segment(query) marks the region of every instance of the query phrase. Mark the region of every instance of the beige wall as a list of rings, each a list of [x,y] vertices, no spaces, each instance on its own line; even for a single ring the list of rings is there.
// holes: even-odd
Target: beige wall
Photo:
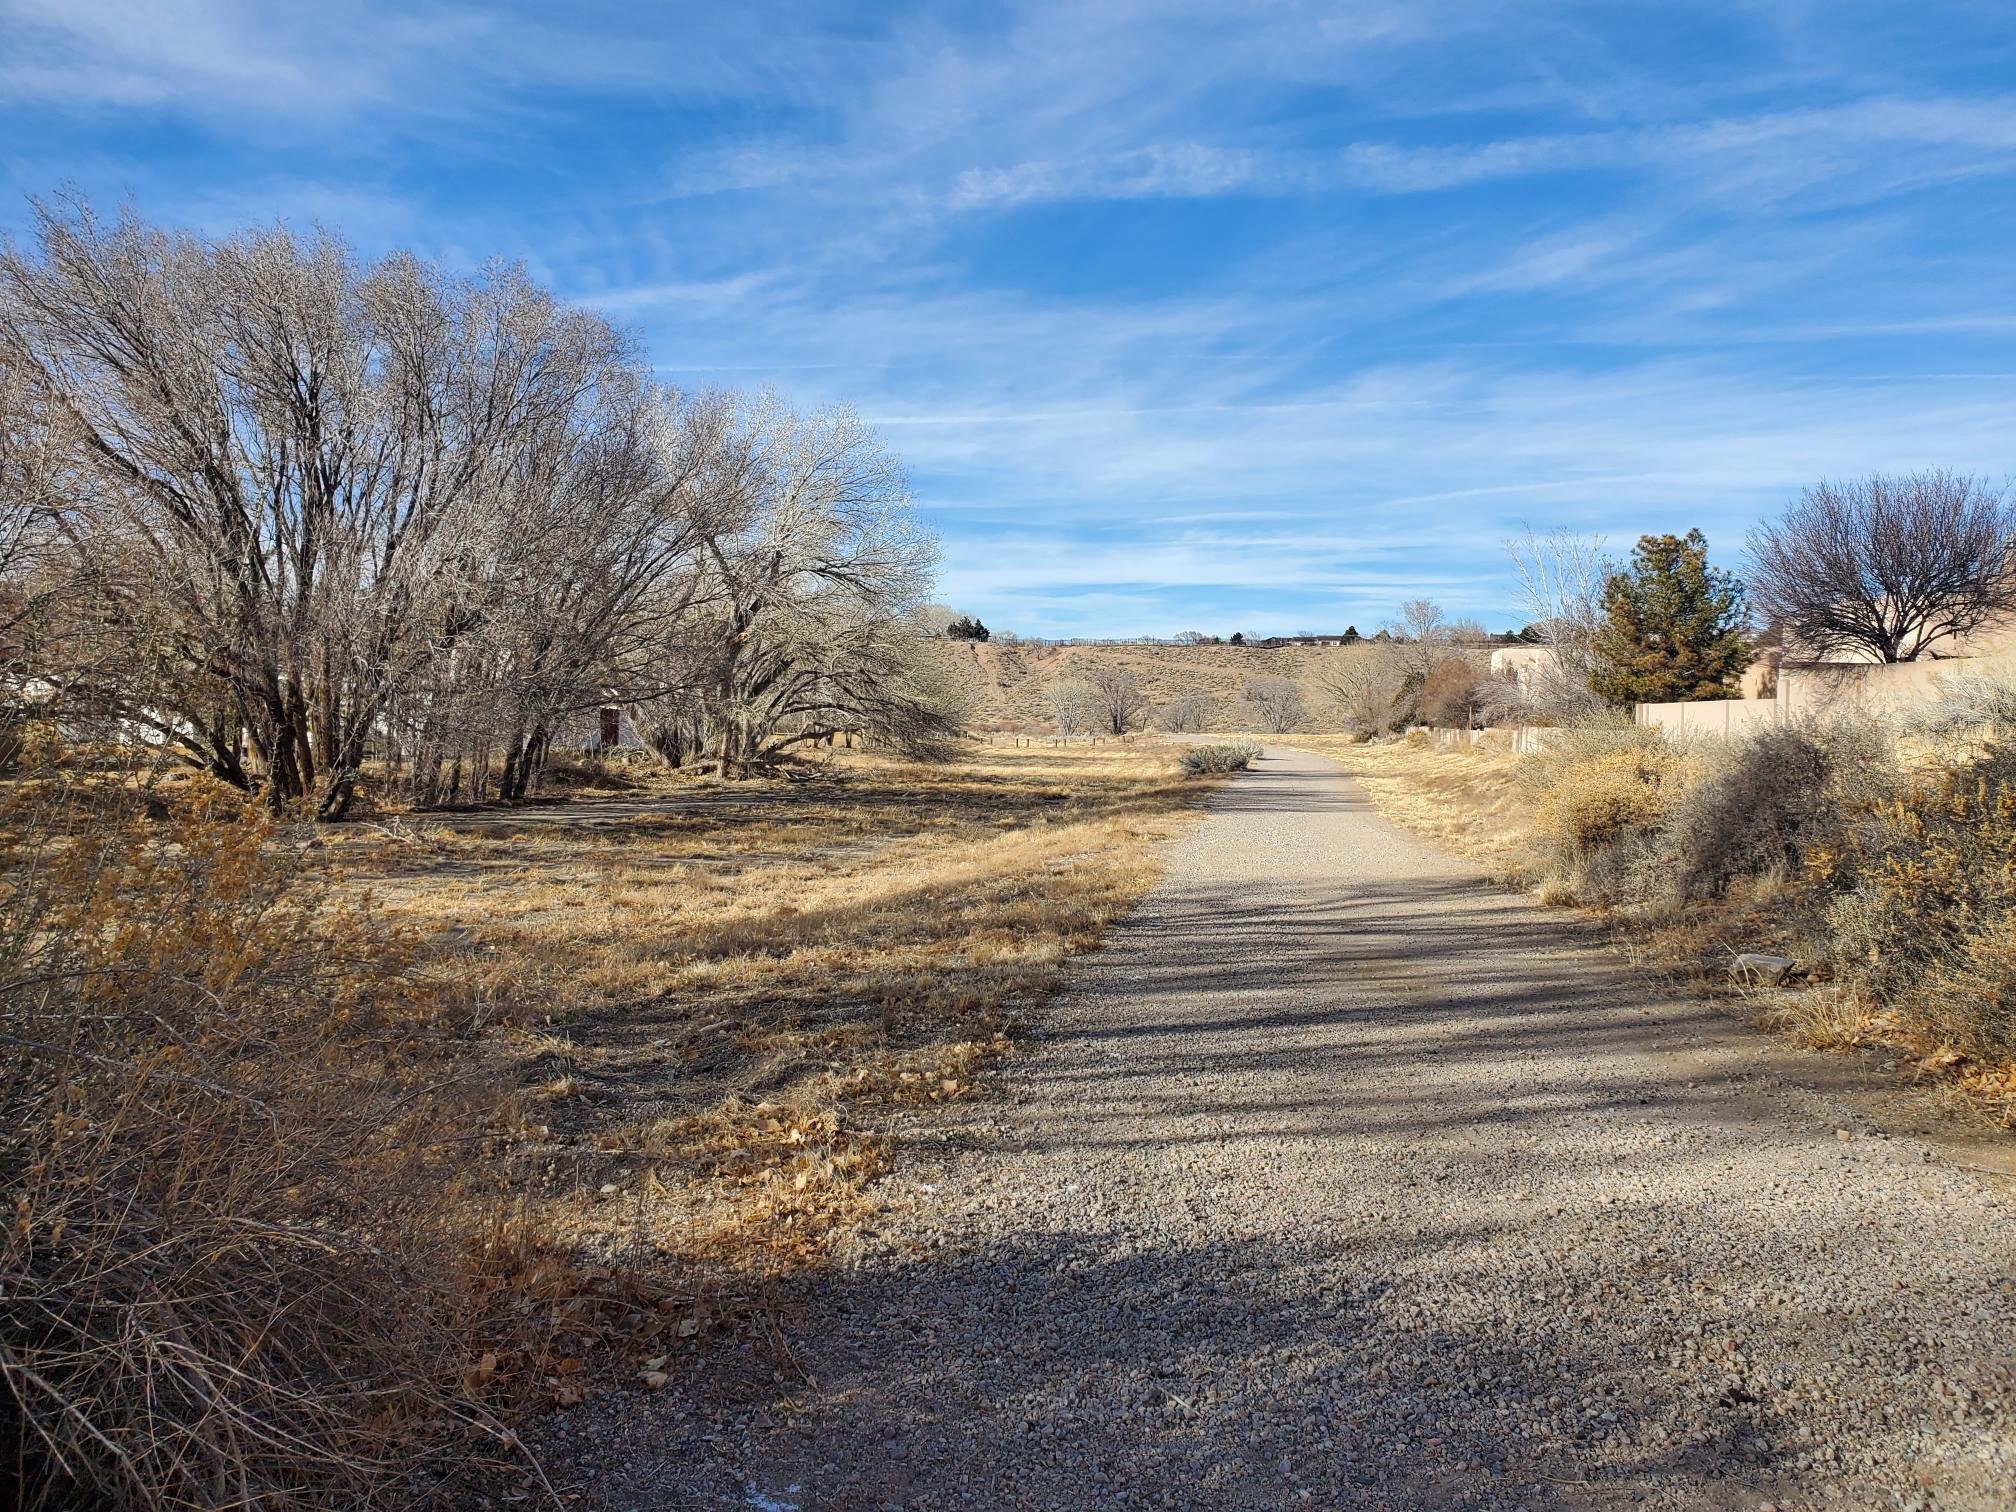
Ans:
[[[1551,648],[1539,646],[1496,647],[1490,654],[1489,667],[1493,675],[1512,674],[1522,695],[1532,694],[1535,678],[1558,663],[1557,653]]]
[[[1936,701],[1948,679],[1982,668],[1982,658],[1894,663],[1785,662],[1776,669],[1775,697],[1636,705],[1635,718],[1639,724],[1653,727],[1674,738],[1728,738],[1762,728],[1844,718],[1875,718]]]
[[[1859,664],[1827,663],[1786,664],[1780,670],[1777,700],[1786,723],[1840,717],[1855,711],[1870,714],[1894,712],[1936,700],[1946,680],[1968,669],[1972,659]]]
[[[1738,699],[1639,704],[1634,713],[1639,724],[1659,729],[1670,738],[1727,738],[1774,726],[1780,722],[1780,707],[1777,699]]]

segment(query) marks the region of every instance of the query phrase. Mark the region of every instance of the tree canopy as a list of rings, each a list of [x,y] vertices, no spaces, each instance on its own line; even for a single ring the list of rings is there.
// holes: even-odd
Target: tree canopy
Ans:
[[[1934,470],[1821,484],[1807,490],[1777,522],[1760,527],[1750,538],[1751,573],[1762,613],[1805,655],[1861,654],[1887,663],[1952,653],[1966,638],[2016,611],[2016,572],[2011,569],[2011,543],[2016,537],[2016,497],[1969,475]]]
[[[1743,585],[1733,574],[1708,565],[1706,537],[1696,528],[1683,537],[1645,534],[1637,543],[1628,569],[1609,574],[1601,594],[1601,618],[1593,642],[1597,663],[1589,682],[1598,695],[1615,704],[1687,701],[1730,697],[1752,655],[1744,633]]]

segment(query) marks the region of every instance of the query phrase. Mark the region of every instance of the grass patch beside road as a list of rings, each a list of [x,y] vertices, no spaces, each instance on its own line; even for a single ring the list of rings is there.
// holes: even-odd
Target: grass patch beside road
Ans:
[[[2016,1022],[2005,1007],[2016,969],[2009,913],[2007,815],[2016,812],[2016,760],[1992,747],[1930,753],[1857,732],[1785,731],[1730,744],[1672,745],[1642,728],[1597,726],[1563,731],[1542,755],[1518,756],[1494,747],[1442,750],[1422,737],[1370,746],[1336,736],[1275,736],[1276,743],[1328,756],[1347,768],[1384,816],[1471,858],[1549,903],[1580,905],[1617,926],[1619,944],[1660,977],[1742,1003],[1760,1026],[1812,1049],[1882,1049],[2006,1126],[2016,1126]],[[1766,988],[1732,979],[1731,963],[1747,952],[1793,960],[1792,982]]]
[[[1071,956],[1090,947],[1156,876],[1155,843],[1173,833],[1211,785],[1180,780],[1169,748],[1147,745],[971,749],[958,761],[932,766],[836,752],[791,780],[721,786],[678,780],[513,815],[479,814],[354,834],[336,843],[342,868],[391,920],[421,933],[429,970],[459,993],[518,1094],[512,1161],[526,1228],[545,1242],[604,1257],[708,1254],[711,1262],[759,1272],[817,1257],[829,1228],[891,1160],[891,1109],[967,1097]]]
[[[1520,758],[1500,748],[1440,750],[1431,745],[1403,740],[1374,745],[1348,736],[1291,734],[1265,737],[1273,745],[1307,751],[1334,760],[1350,772],[1382,815],[1478,862],[1494,875],[1516,883],[1530,874],[1531,816],[1518,782]]]

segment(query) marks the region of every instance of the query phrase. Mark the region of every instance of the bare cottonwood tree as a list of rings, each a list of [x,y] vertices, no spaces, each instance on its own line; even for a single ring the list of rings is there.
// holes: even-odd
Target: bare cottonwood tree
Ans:
[[[1086,670],[1082,678],[1092,692],[1096,719],[1099,727],[1107,733],[1121,735],[1141,726],[1147,710],[1147,699],[1132,672],[1118,666],[1099,664]]]
[[[1283,733],[1297,728],[1307,718],[1307,703],[1306,694],[1300,684],[1286,677],[1262,677],[1249,680],[1244,687],[1244,695],[1262,729],[1271,733]]]
[[[1399,618],[1388,627],[1390,640],[1398,647],[1400,662],[1417,681],[1424,680],[1433,669],[1447,659],[1454,647],[1479,644],[1489,639],[1481,624],[1473,619],[1448,619],[1439,605],[1428,599],[1416,599],[1402,605]]]
[[[1368,737],[1387,733],[1404,717],[1410,670],[1400,648],[1387,643],[1367,641],[1332,652],[1320,665],[1317,676],[1323,692],[1348,731]]]
[[[1047,688],[1047,696],[1059,734],[1068,738],[1094,726],[1097,719],[1097,695],[1087,683],[1080,679],[1069,678],[1055,681]]]
[[[239,785],[251,785],[250,754],[276,802],[308,801],[325,816],[347,807],[367,743],[404,685],[483,624],[472,579],[527,488],[540,488],[575,444],[598,392],[621,374],[629,352],[606,322],[560,305],[513,268],[459,281],[399,254],[366,269],[331,235],[304,240],[278,229],[213,241],[149,230],[128,214],[107,227],[78,202],[36,207],[39,258],[10,245],[0,252],[0,340],[25,357],[73,441],[69,458],[79,486],[63,520],[94,590],[89,612],[129,653],[120,677],[75,691]]]
[[[914,519],[902,467],[850,410],[835,407],[800,416],[767,395],[732,415],[724,428],[714,476],[703,485],[727,501],[711,515],[704,541],[699,613],[670,657],[685,664],[670,693],[699,703],[721,771],[729,775],[767,753],[841,733],[863,733],[922,751],[947,739],[958,710],[912,696],[948,692],[951,685],[930,676],[923,647],[927,626],[916,617],[936,561],[937,543]]]
[[[1528,527],[1522,536],[1503,543],[1513,565],[1534,645],[1547,653],[1513,680],[1486,689],[1492,718],[1557,722],[1593,713],[1605,706],[1589,685],[1598,664],[1594,641],[1602,619],[1601,600],[1604,583],[1612,570],[1602,539],[1561,528],[1541,534]]]
[[[1776,522],[1759,527],[1749,538],[1752,602],[1797,645],[1817,656],[1851,652],[1888,663],[1931,656],[2016,608],[2016,570],[2012,570],[2011,546],[2016,537],[2016,499],[1968,475],[1934,470],[1898,475],[1877,474],[1843,483],[1823,482],[1805,491]]]
[[[232,782],[331,817],[345,810],[368,752],[416,799],[523,795],[553,742],[613,702],[671,759],[708,745],[726,772],[788,745],[848,732],[922,753],[944,748],[966,705],[922,643],[927,627],[917,618],[936,545],[911,514],[901,468],[848,411],[797,415],[773,399],[671,395],[652,386],[630,343],[599,318],[564,306],[511,267],[463,280],[399,253],[367,266],[335,237],[263,230],[218,240],[161,232],[128,215],[103,225],[80,200],[37,207],[36,248],[0,247],[0,485],[40,536],[0,521],[0,543],[54,540],[65,592],[35,598],[36,670],[59,686],[70,717],[97,717],[115,737],[135,732]],[[27,574],[0,560],[4,613],[31,602]]]
[[[1188,694],[1170,700],[1157,712],[1157,722],[1163,730],[1172,733],[1202,733],[1209,728],[1217,713],[1216,701],[1203,694]]]
[[[1431,600],[1423,598],[1408,601],[1402,605],[1398,619],[1390,627],[1397,638],[1403,638],[1407,643],[1422,647],[1439,644],[1447,640],[1449,633],[1442,608]]]

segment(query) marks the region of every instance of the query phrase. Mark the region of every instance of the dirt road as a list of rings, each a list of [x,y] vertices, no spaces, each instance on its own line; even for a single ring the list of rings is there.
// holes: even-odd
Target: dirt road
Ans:
[[[1222,791],[1205,820],[1174,846],[1165,880],[1044,1013],[1039,1044],[985,1100],[886,1183],[887,1207],[798,1314],[807,1382],[714,1425],[645,1400],[587,1468],[609,1507],[1372,1507],[2016,1507],[2016,1209],[2003,1187],[1783,1076],[1787,1056],[1704,1004],[1659,996],[1561,914],[1490,887],[1469,866],[1390,826],[1321,758],[1279,751]]]

